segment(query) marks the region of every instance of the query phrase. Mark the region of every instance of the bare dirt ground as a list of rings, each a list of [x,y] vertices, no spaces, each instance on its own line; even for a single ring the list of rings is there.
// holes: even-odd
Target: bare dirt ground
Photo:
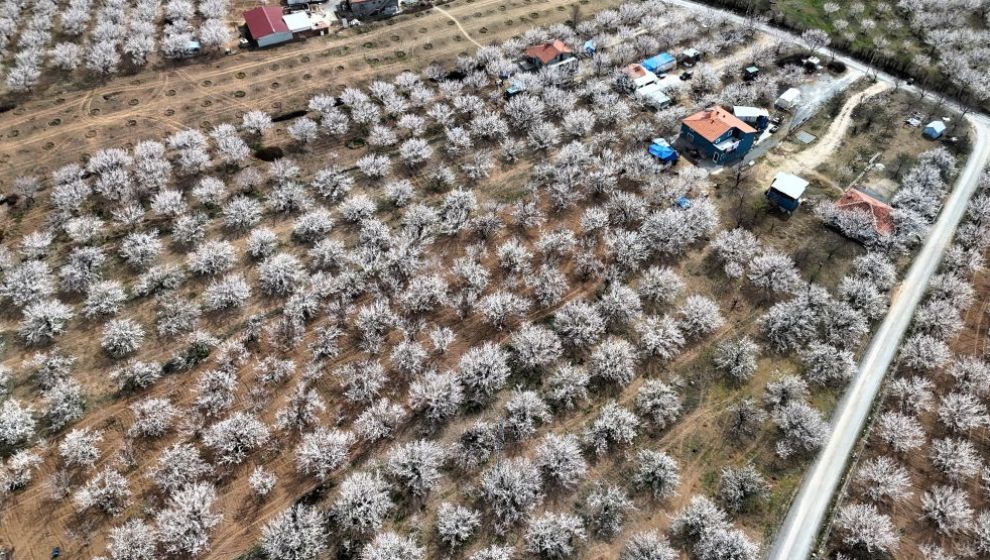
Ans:
[[[19,174],[44,174],[61,165],[75,161],[100,148],[123,145],[145,137],[164,136],[184,128],[206,126],[233,119],[249,109],[263,109],[275,114],[305,107],[306,100],[316,92],[332,92],[341,83],[354,84],[378,75],[394,75],[405,69],[425,67],[429,62],[450,60],[475,49],[464,33],[484,44],[504,40],[529,27],[565,21],[581,13],[591,13],[621,3],[613,0],[465,0],[447,4],[443,12],[426,11],[340,32],[337,36],[315,37],[265,50],[246,51],[113,79],[101,86],[29,100],[0,116],[0,191]]]
[[[524,1],[468,0],[446,6],[445,13],[423,12],[328,39],[319,38],[269,51],[249,52],[196,65],[116,80],[95,91],[29,102],[0,117],[0,175],[9,180],[16,173],[43,173],[64,162],[81,160],[86,152],[234,118],[251,107],[278,113],[304,107],[307,97],[318,91],[331,91],[380,75],[384,77],[472,50],[471,36],[482,42],[507,38],[527,22],[546,24],[572,18],[576,9],[591,11],[619,3],[608,0],[562,0]],[[739,523],[754,536],[777,523],[802,467],[796,464],[781,465],[767,449],[775,434],[769,425],[752,441],[727,446],[720,418],[727,407],[744,395],[759,397],[766,383],[781,371],[796,371],[797,365],[777,355],[761,360],[759,374],[745,387],[730,386],[712,378],[709,350],[714,342],[756,331],[756,319],[768,302],[752,297],[717,273],[702,252],[677,265],[693,291],[722,301],[730,319],[724,328],[683,354],[674,364],[647,366],[641,380],[609,396],[629,405],[644,378],[682,377],[687,385],[685,415],[670,431],[650,439],[646,447],[669,450],[683,464],[680,494],[662,503],[637,499],[638,514],[624,533],[647,528],[665,529],[672,515],[695,493],[713,493],[720,466],[757,463],[773,478],[774,498]],[[216,510],[224,513],[223,523],[212,535],[208,559],[235,559],[255,544],[261,526],[277,512],[314,489],[316,483],[297,474],[292,451],[296,438],[275,440],[264,454],[226,473],[219,482]],[[117,521],[77,515],[67,499],[53,499],[41,481],[56,470],[49,460],[33,485],[3,504],[0,540],[15,545],[17,558],[45,559],[54,543],[72,543],[62,548],[74,557],[90,557],[103,551],[102,530]],[[757,207],[763,196],[752,189],[740,189],[744,196],[725,188],[716,195],[725,214],[745,213],[745,222],[768,243],[791,253],[810,278],[832,288],[860,247],[834,235],[807,212],[786,221]],[[166,377],[139,397],[117,398],[107,386],[108,360],[90,358],[77,367],[99,398],[89,404],[90,413],[77,427],[102,427],[109,444],[119,445],[128,424],[128,406],[140,398],[166,396],[186,408],[195,397],[191,388],[200,372]],[[255,464],[261,464],[280,477],[274,493],[261,503],[251,500],[245,479]],[[500,336],[478,321],[446,317],[444,322],[459,332],[459,347]],[[158,495],[145,483],[131,483],[137,499],[119,519],[152,512],[160,507]],[[595,463],[596,479],[618,482],[628,476],[629,457],[607,457]],[[170,437],[130,451],[137,461],[125,474],[134,481],[145,478],[136,474],[174,440]],[[59,341],[65,349],[92,357],[92,331],[82,327]],[[596,416],[598,408],[590,406],[546,426],[546,430],[577,429]],[[488,196],[510,196],[526,176],[492,179]],[[587,558],[616,558],[623,538],[588,546]],[[498,417],[500,408],[496,406],[444,430],[441,440],[451,441],[469,421]],[[261,416],[269,423],[289,390],[287,386],[262,409]],[[564,300],[593,296],[598,284],[574,284]],[[429,526],[425,515],[416,510],[397,523],[403,528]],[[451,478],[433,499],[457,494],[465,480]],[[547,500],[547,510],[574,503],[579,496],[565,495]],[[217,320],[208,330],[237,333],[241,325]],[[157,347],[141,358],[166,359],[176,347]],[[365,465],[376,459],[374,447],[360,451],[354,464]],[[714,63],[726,67],[749,56],[749,48]],[[327,369],[355,359],[360,351],[349,347]],[[348,413],[345,406],[331,401],[327,417]],[[816,404],[827,409],[831,394],[816,395]],[[399,441],[419,436],[414,426],[398,437]],[[545,318],[555,307],[527,317],[533,322]],[[8,356],[17,363],[30,356],[19,351]],[[442,250],[458,252],[461,248],[453,242]],[[202,290],[202,283],[190,283],[191,291]],[[333,394],[335,387],[323,387],[324,394]],[[577,222],[577,213],[561,220]],[[249,398],[241,393],[237,407]],[[262,306],[248,312],[270,311]]]
[[[854,95],[846,101],[837,117],[832,121],[826,133],[821,137],[809,148],[787,159],[778,171],[790,173],[799,173],[814,170],[834,156],[840,145],[846,137],[852,121],[852,115],[855,108],[861,104],[864,100],[879,94],[891,88],[886,82],[879,82]]]

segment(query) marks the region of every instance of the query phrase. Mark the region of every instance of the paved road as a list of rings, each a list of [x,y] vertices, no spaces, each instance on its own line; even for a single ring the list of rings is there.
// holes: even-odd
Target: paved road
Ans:
[[[990,160],[990,119],[987,115],[974,113],[967,116],[976,133],[973,151],[939,217],[929,233],[925,243],[893,297],[888,314],[875,333],[854,377],[833,414],[828,441],[806,475],[769,552],[770,560],[801,560],[811,557],[835,494],[844,477],[853,451],[882,385],[886,373],[909,326],[915,310],[922,298],[931,276],[935,273],[958,225],[964,216],[968,202],[976,189],[980,175]],[[663,0],[668,3],[692,10],[716,12],[739,23],[747,23],[744,17],[687,0]],[[898,84],[895,78],[848,57],[838,56],[850,67],[865,73],[874,73],[879,81]],[[799,42],[797,37],[785,31],[761,24],[760,30],[786,41]],[[918,93],[919,88],[901,83],[899,87]]]
[[[985,119],[973,119],[976,132],[974,150],[923,247],[914,260],[906,276],[895,293],[888,314],[877,330],[861,361],[858,371],[839,403],[833,416],[829,439],[806,476],[770,551],[769,558],[776,560],[796,560],[809,558],[814,550],[821,529],[832,503],[833,496],[845,475],[851,454],[864,427],[873,403],[881,388],[887,370],[895,357],[900,343],[924,294],[931,276],[936,272],[944,252],[949,246],[956,228],[965,214],[968,201],[976,189],[980,175],[990,159],[990,130]]]

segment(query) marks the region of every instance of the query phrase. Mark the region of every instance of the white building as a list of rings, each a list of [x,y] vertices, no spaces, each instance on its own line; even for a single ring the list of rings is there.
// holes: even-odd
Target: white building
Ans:
[[[742,121],[755,127],[759,128],[757,125],[763,120],[764,123],[768,121],[770,116],[769,110],[757,107],[741,106],[733,106],[733,115],[740,119]]]
[[[802,93],[796,88],[791,88],[786,91],[776,100],[775,105],[777,107],[784,110],[791,110],[800,103]]]
[[[672,101],[670,97],[665,94],[661,86],[656,83],[652,83],[637,90],[634,95],[653,107],[657,109],[663,109],[670,105]]]
[[[308,13],[304,11],[299,11],[283,15],[282,19],[286,25],[293,34],[307,32],[312,29],[312,24]]]

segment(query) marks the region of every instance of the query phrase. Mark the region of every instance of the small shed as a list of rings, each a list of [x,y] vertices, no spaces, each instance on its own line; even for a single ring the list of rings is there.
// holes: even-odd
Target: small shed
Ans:
[[[648,152],[653,156],[665,164],[671,164],[677,161],[679,154],[664,138],[654,138],[651,142],[648,148]]]
[[[789,214],[795,212],[801,203],[803,195],[809,183],[809,182],[798,176],[782,172],[777,174],[769,189],[765,193],[769,201]]]
[[[801,91],[796,88],[790,88],[783,93],[775,102],[775,106],[784,110],[791,110],[801,101]]]
[[[755,66],[749,66],[744,69],[743,76],[744,81],[751,81],[756,79],[759,75],[760,71],[759,67]]]
[[[928,124],[923,130],[923,134],[927,139],[935,140],[941,137],[944,133],[946,129],[946,126],[944,122],[940,120],[935,120]]]
[[[290,31],[295,34],[308,32],[312,30],[312,23],[308,13],[304,11],[300,11],[287,14],[284,15],[282,19]]]
[[[630,80],[634,89],[639,89],[657,81],[657,76],[652,72],[648,70],[639,64],[634,63],[626,66],[622,69],[622,73]]]
[[[183,52],[183,56],[190,57],[199,55],[202,51],[202,47],[199,41],[194,39],[190,39],[186,44]]]
[[[681,60],[682,64],[689,67],[697,64],[700,60],[701,56],[701,52],[697,49],[693,48],[690,48],[683,51]]]
[[[675,67],[677,62],[675,57],[671,53],[663,52],[647,59],[642,62],[642,66],[648,70],[655,73],[662,73],[671,70]]]
[[[769,124],[769,110],[757,107],[743,106],[733,106],[733,114],[742,121],[752,126],[758,130],[765,130]]]
[[[266,47],[290,41],[294,38],[292,33],[283,20],[282,8],[274,6],[261,6],[243,13],[246,26],[251,39],[255,41],[259,47]]]

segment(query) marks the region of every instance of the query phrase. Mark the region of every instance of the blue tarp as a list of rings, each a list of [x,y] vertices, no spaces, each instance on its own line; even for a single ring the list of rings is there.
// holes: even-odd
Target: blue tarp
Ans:
[[[655,73],[668,70],[676,64],[676,58],[669,53],[664,52],[644,60],[641,64],[648,70]]]
[[[666,163],[670,163],[675,161],[678,159],[679,155],[675,149],[668,145],[663,145],[655,143],[651,143],[648,149],[649,153],[655,157]]]

